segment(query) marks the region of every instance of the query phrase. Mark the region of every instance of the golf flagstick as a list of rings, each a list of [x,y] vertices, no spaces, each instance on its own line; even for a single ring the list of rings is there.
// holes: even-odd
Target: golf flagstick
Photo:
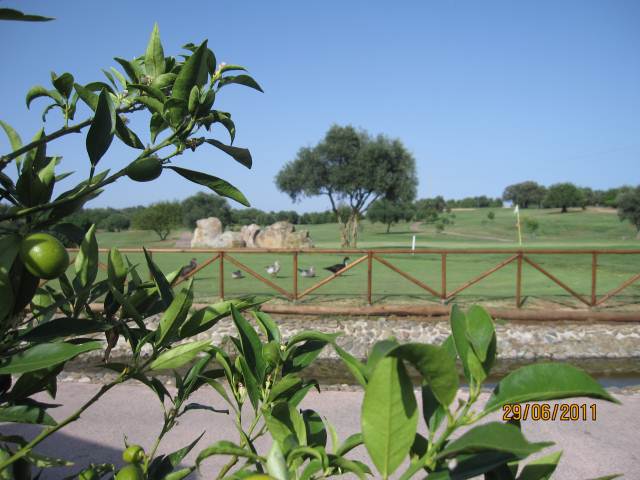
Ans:
[[[514,213],[516,216],[517,221],[516,222],[518,233],[518,238],[519,246],[522,246],[522,242],[521,227],[519,211],[519,207],[520,206],[516,205],[514,211]]]

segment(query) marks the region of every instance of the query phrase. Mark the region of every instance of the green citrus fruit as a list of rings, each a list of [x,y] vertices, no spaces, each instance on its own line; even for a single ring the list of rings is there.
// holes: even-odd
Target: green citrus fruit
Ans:
[[[69,264],[69,256],[63,244],[56,238],[50,234],[42,233],[35,233],[29,235],[22,240],[19,252],[20,258],[28,271],[36,277],[50,280],[58,277],[65,272]]]
[[[134,181],[142,182],[146,182],[154,180],[160,176],[162,172],[162,161],[157,157],[148,157],[136,160],[129,165],[126,170],[127,176]]]
[[[115,480],[144,480],[144,474],[141,468],[136,464],[128,464],[119,470],[115,477]]]
[[[144,461],[145,453],[143,449],[140,445],[131,445],[123,452],[122,457],[125,462],[130,463],[138,463]]]

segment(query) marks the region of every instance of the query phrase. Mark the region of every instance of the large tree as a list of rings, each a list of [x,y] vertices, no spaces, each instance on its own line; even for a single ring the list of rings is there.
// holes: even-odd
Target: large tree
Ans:
[[[640,238],[640,185],[632,189],[629,189],[622,193],[618,196],[616,202],[618,206],[618,215],[621,221],[628,220],[633,225],[634,225],[637,231],[637,237]]]
[[[569,206],[570,207],[582,207],[584,200],[582,191],[572,183],[558,183],[550,186],[544,200],[544,205],[549,208],[561,208],[561,213],[566,213]]]
[[[401,221],[408,221],[412,219],[414,214],[413,206],[411,202],[395,202],[385,199],[380,199],[371,204],[367,212],[367,219],[374,223],[379,222],[387,225],[386,232],[389,233],[392,225]]]
[[[159,236],[160,240],[165,240],[170,233],[172,229],[180,225],[182,220],[182,211],[181,204],[177,202],[158,202],[138,211],[134,217],[132,223],[134,228],[142,230],[152,230]]]
[[[415,199],[417,183],[415,160],[399,140],[380,135],[372,137],[365,131],[359,131],[351,126],[345,127],[334,125],[329,130],[323,140],[314,147],[304,147],[299,150],[295,159],[287,163],[276,176],[276,186],[296,201],[303,197],[326,195],[340,227],[342,247],[353,247],[357,246],[358,225],[359,221],[373,202],[379,199],[402,202]],[[340,202],[344,202],[348,207],[348,214],[338,207]]]
[[[507,186],[503,192],[502,199],[506,201],[511,201],[515,205],[519,205],[520,208],[527,208],[532,205],[540,206],[545,196],[546,191],[545,187],[533,181],[527,181]]]

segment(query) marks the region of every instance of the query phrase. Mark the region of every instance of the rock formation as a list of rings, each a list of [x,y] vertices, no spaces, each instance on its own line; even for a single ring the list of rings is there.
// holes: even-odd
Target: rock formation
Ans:
[[[243,226],[240,232],[227,231],[223,233],[223,227],[219,219],[212,217],[198,220],[191,242],[191,248],[235,248],[239,247],[258,248],[310,248],[314,246],[307,230],[296,231],[294,225],[285,221],[277,222],[263,229],[257,224]]]
[[[191,242],[191,248],[202,247],[209,247],[216,237],[222,234],[223,228],[221,221],[215,217],[206,218],[197,220],[196,225]]]
[[[311,248],[313,244],[308,231],[304,230],[296,232],[294,225],[285,221],[281,221],[275,223],[268,227],[259,231],[255,238],[255,246],[261,248]]]

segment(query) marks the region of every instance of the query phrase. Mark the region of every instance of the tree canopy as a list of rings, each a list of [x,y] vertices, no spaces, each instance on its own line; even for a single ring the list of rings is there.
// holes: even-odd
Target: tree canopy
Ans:
[[[133,219],[133,227],[142,230],[151,230],[155,232],[161,240],[165,240],[171,231],[173,229],[181,224],[182,216],[182,209],[179,202],[158,202],[138,211]]]
[[[221,221],[223,225],[228,225],[231,221],[231,210],[226,200],[219,196],[203,192],[199,192],[187,198],[182,203],[182,220],[184,225],[192,229],[196,227],[197,220],[209,217],[216,217]]]
[[[287,193],[294,202],[301,198],[322,195],[327,196],[341,226],[342,240],[343,246],[355,246],[357,242],[357,226],[359,220],[373,202],[379,199],[386,199],[392,201],[412,201],[416,196],[417,180],[415,160],[398,139],[391,139],[383,135],[372,137],[366,131],[358,130],[351,126],[343,126],[334,125],[329,130],[322,141],[313,147],[304,147],[299,150],[295,159],[286,163],[276,177],[276,185],[281,191]],[[343,201],[350,209],[349,217],[345,219],[340,213],[338,206]]]
[[[540,206],[545,196],[546,188],[533,181],[526,181],[523,182],[507,186],[503,192],[502,199],[506,201],[511,201],[515,205],[519,205],[520,208],[528,208],[532,205]]]
[[[389,233],[392,225],[401,221],[408,221],[412,219],[415,213],[411,202],[395,202],[385,199],[380,199],[371,204],[367,212],[367,219],[374,223],[378,222],[386,225],[387,227],[386,232]]]
[[[637,231],[637,235],[640,236],[640,186],[630,189],[619,195],[616,201],[618,206],[618,215],[621,221],[628,220],[633,225],[634,225]]]
[[[558,183],[550,186],[544,199],[544,205],[549,208],[561,208],[561,213],[566,213],[568,207],[582,207],[584,204],[584,197],[582,191],[572,183]]]

